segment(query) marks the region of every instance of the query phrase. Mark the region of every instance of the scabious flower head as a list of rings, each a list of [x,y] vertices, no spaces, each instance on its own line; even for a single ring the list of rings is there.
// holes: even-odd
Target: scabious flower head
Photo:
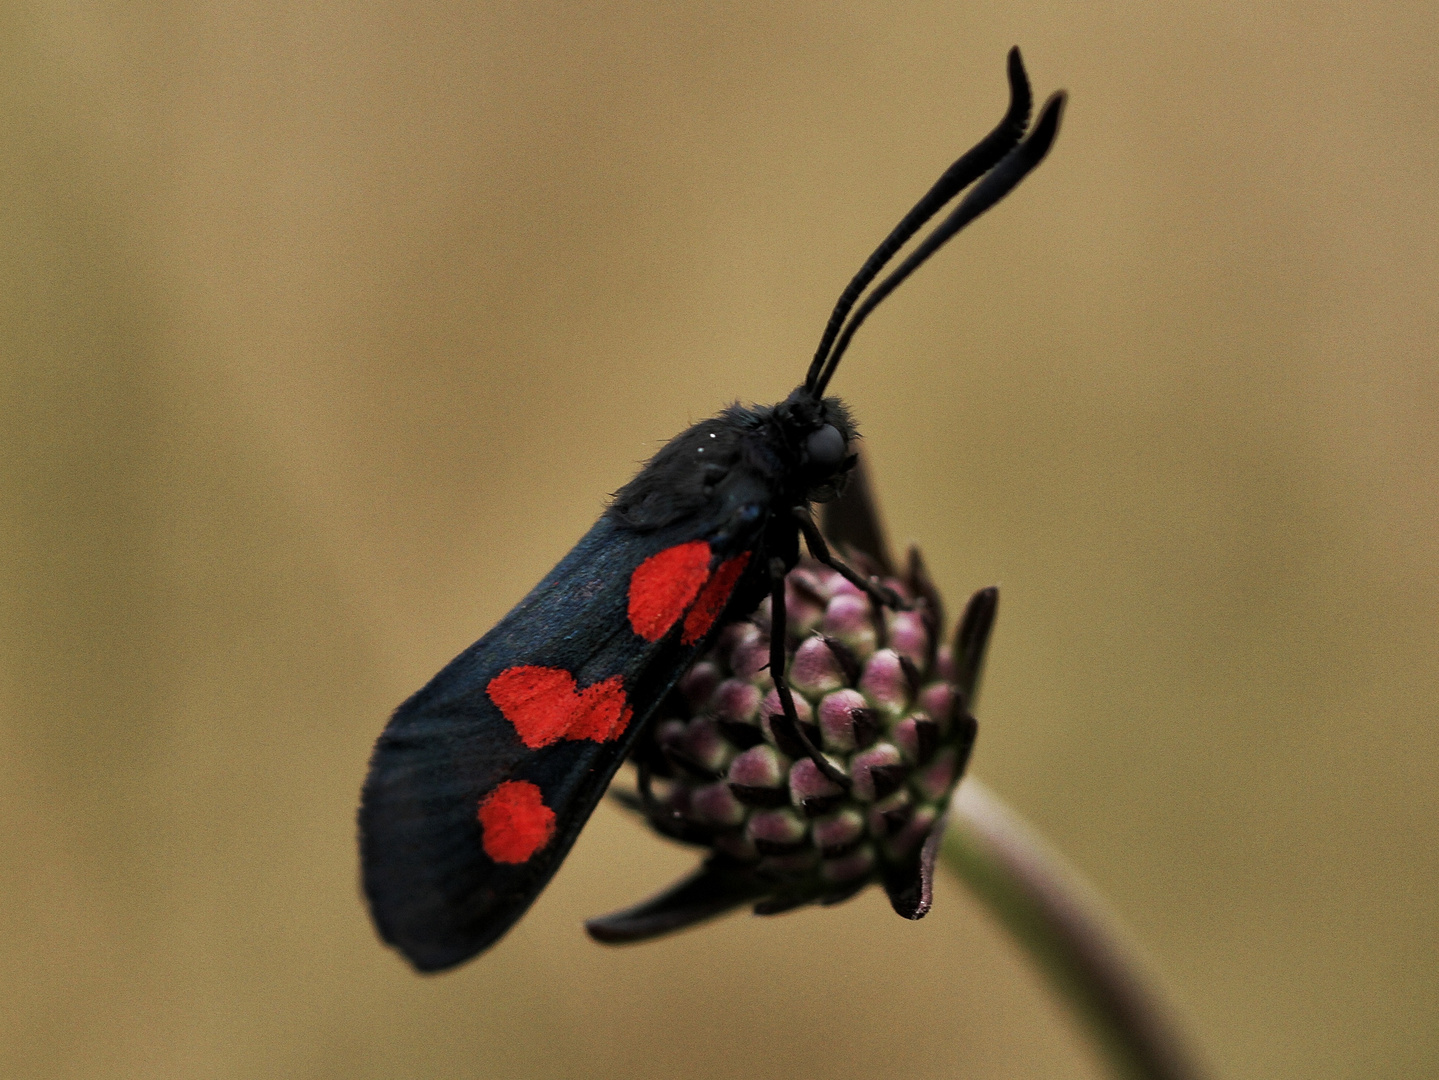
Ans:
[[[977,730],[969,705],[997,601],[995,589],[982,590],[971,600],[954,643],[943,642],[943,610],[916,551],[904,575],[882,575],[879,562],[851,552],[850,562],[891,589],[904,604],[899,611],[880,606],[833,569],[806,558],[786,577],[786,670],[799,724],[788,723],[769,668],[771,611],[767,599],[751,617],[725,626],[711,649],[680,679],[635,748],[636,792],[622,798],[663,835],[709,849],[701,870],[648,902],[587,924],[592,935],[606,941],[637,940],[690,924],[747,902],[760,914],[772,914],[810,903],[831,904],[849,898],[874,881],[882,884],[899,914],[917,919],[930,908],[930,871],[950,796],[963,773]]]

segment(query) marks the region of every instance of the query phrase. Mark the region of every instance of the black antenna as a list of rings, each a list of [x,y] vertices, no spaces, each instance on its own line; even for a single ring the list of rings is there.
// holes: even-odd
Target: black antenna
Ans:
[[[836,303],[806,377],[805,387],[812,390],[844,320],[863,291],[904,244],[958,193],[989,171],[1018,143],[1027,126],[1032,105],[1032,95],[1018,46],[1008,51],[1007,71],[1010,88],[1010,104],[1004,117],[991,133],[954,162],[872,253],[845,289]]]
[[[1046,103],[1029,135],[983,178],[946,219],[913,251],[909,257],[874,289],[845,325],[813,389],[814,397],[822,396],[854,334],[873,310],[911,274],[961,229],[1012,191],[1046,156],[1055,138],[1066,97],[1062,91],[1053,95]]]
[[[1062,91],[1049,98],[1026,139],[1001,156],[996,164],[984,168],[954,189],[937,205],[928,204],[952,174],[959,176],[959,166],[989,144],[1001,132],[1015,111],[1013,106],[999,128],[952,167],[877,250],[846,290],[824,335],[834,343],[822,361],[823,349],[807,375],[804,388],[814,397],[822,396],[855,332],[879,304],[958,231],[1013,190],[1046,156],[1055,138],[1066,97]],[[850,310],[859,291],[874,277],[894,253],[888,246],[908,226],[896,249],[953,196],[975,178],[980,181],[945,220],[886,278],[869,294],[836,335],[831,334],[837,320]],[[1013,91],[1016,69],[1023,88],[1025,117],[1028,112],[1028,88],[1016,48],[1010,55],[1011,86]]]

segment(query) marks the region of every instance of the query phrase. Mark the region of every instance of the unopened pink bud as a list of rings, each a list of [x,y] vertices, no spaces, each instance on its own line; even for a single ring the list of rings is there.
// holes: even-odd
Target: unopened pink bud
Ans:
[[[857,748],[860,742],[856,739],[854,712],[868,708],[868,702],[857,690],[843,689],[824,696],[819,707],[819,722],[825,747],[836,752],[850,752]]]
[[[812,636],[802,642],[795,654],[789,673],[790,682],[794,688],[804,694],[818,695],[844,686],[844,673],[833,652],[821,637]]]
[[[890,646],[899,654],[906,657],[922,670],[928,663],[929,634],[918,611],[900,611],[895,614],[889,628],[889,635]]]
[[[767,638],[755,627],[747,623],[751,632],[743,635],[737,643],[730,656],[731,667],[736,677],[762,682],[768,682],[770,677],[766,668],[769,662],[769,643]]]
[[[815,820],[811,827],[814,844],[823,851],[845,848],[860,838],[865,831],[865,822],[861,814],[853,808],[845,808],[831,815]]]
[[[788,763],[774,748],[766,744],[759,744],[740,754],[731,762],[728,774],[728,782],[751,788],[778,788],[785,782]]]
[[[871,606],[868,598],[856,591],[837,596],[828,604],[822,624],[825,634],[839,638],[855,649],[859,646],[855,643],[864,641],[873,642],[875,633],[872,618]]]
[[[753,812],[746,823],[746,834],[749,839],[762,847],[766,844],[775,845],[788,845],[798,843],[805,838],[807,828],[805,822],[790,808]]]
[[[838,798],[844,794],[843,789],[823,775],[811,759],[805,758],[796,762],[789,772],[789,783],[792,803],[796,806],[803,808],[805,804],[820,800],[828,800]]]
[[[721,782],[707,785],[694,789],[690,799],[690,807],[694,816],[708,823],[725,826],[736,826],[745,820],[746,812],[745,807],[733,796],[726,783]]]
[[[872,747],[853,756],[850,765],[854,796],[867,803],[890,794],[901,781],[894,773],[903,766],[901,751],[894,745],[887,742],[879,742]]]
[[[949,727],[948,723],[956,696],[953,688],[945,682],[935,682],[923,687],[919,697],[920,708],[938,724],[941,734],[947,734]]]
[[[918,765],[927,762],[940,743],[940,729],[930,717],[923,713],[918,713],[905,718],[896,726],[893,733],[894,741],[901,749],[907,762],[911,765]]]
[[[937,650],[936,659],[936,673],[939,679],[947,683],[956,682],[957,674],[953,650],[949,644],[941,644]]]
[[[764,696],[760,708],[760,714],[762,725],[771,738],[769,723],[771,717],[784,714],[784,710],[778,691],[772,689]],[[791,694],[797,717],[801,723],[811,723],[813,719],[813,710],[809,703],[801,694]]]
[[[691,722],[683,740],[682,749],[690,760],[716,773],[722,772],[733,750],[714,721],[706,718],[700,718]]]
[[[928,798],[934,800],[942,799],[949,791],[954,781],[956,759],[954,747],[948,747],[937,753],[932,763],[918,772],[915,779],[920,791]]]
[[[898,654],[894,650],[886,648],[875,653],[866,664],[860,682],[860,688],[871,701],[891,715],[902,713],[908,707],[910,688]]]
[[[751,723],[755,721],[763,694],[761,690],[750,681],[739,678],[729,678],[719,684],[711,698],[709,710],[717,719],[746,723]]]

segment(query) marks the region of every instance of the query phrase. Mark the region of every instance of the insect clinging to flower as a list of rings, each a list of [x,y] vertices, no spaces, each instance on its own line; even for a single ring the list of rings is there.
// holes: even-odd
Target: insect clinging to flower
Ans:
[[[975,729],[968,703],[994,609],[993,594],[975,596],[953,648],[941,647],[938,602],[917,564],[895,577],[874,559],[836,557],[815,519],[812,506],[839,498],[856,472],[856,425],[846,404],[825,393],[856,332],[879,303],[963,227],[1014,189],[1047,155],[1058,130],[1065,95],[1051,96],[1030,128],[1031,93],[1017,48],[1009,54],[1010,107],[993,131],[951,165],[866,261],[837,301],[802,383],[778,405],[732,407],[677,434],[618,492],[595,526],[513,610],[398,708],[376,744],[358,812],[363,883],[378,932],[420,971],[443,971],[486,949],[516,922],[552,877],[620,765],[633,755],[641,777],[634,803],[662,832],[706,845],[713,852],[700,872],[648,904],[590,925],[604,941],[646,937],[749,901],[763,911],[841,899],[872,880],[882,881],[900,913],[917,918],[928,906],[927,850],[941,825],[943,805],[963,770]],[[879,277],[900,249],[967,187],[969,192],[885,277]],[[800,570],[802,537],[810,558]]]

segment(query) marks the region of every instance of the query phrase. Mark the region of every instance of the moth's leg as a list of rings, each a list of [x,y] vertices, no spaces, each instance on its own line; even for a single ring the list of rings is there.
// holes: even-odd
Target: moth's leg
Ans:
[[[832,555],[807,505],[793,507],[792,513],[798,523],[810,553],[816,560],[833,569],[852,584],[864,591],[874,605],[888,607],[892,610],[907,610],[911,607],[895,591],[884,585],[862,575]]]
[[[771,558],[769,570],[771,582],[770,671],[784,714],[770,719],[772,729],[779,724],[784,725],[781,734],[799,745],[821,773],[828,779],[848,792],[851,786],[850,778],[837,768],[812,743],[800,722],[786,675],[786,618],[785,585],[786,570],[783,559]]]
[[[685,839],[680,834],[686,824],[683,818],[675,811],[664,808],[655,797],[652,785],[652,765],[647,755],[633,759],[637,769],[636,793],[613,786],[607,790],[607,796],[625,808],[642,816],[660,833],[680,839]]]
[[[652,784],[652,767],[648,756],[636,761],[637,771],[636,785],[638,792],[640,810],[654,828],[666,835],[674,836],[678,828],[683,825],[683,820],[679,814],[661,806],[654,794]]]
[[[653,794],[652,779],[652,769],[650,760],[646,757],[637,762],[636,785],[643,809],[650,821],[658,821],[664,814]]]

